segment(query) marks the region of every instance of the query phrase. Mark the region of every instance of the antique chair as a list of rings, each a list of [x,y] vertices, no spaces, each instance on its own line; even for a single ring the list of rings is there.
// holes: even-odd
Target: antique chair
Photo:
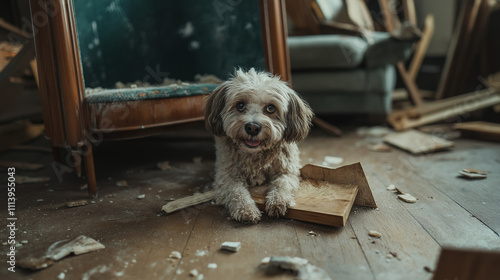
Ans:
[[[205,95],[211,92],[217,85],[212,83],[162,85],[164,78],[192,81],[195,74],[212,74],[224,80],[237,67],[254,67],[280,75],[284,81],[290,78],[286,38],[283,3],[279,0],[221,1],[183,0],[167,1],[55,0],[30,0],[31,9],[46,135],[50,139],[55,160],[53,167],[59,180],[64,173],[75,170],[80,176],[84,165],[89,191],[93,196],[97,195],[92,146],[106,140],[150,136],[187,123],[204,120],[202,110]],[[113,88],[121,83],[132,83],[137,80],[150,87],[127,87]]]
[[[373,22],[370,22],[371,17],[362,0],[356,1],[334,0],[287,0],[287,12],[292,23],[294,36],[288,36],[293,86],[309,103],[317,114],[369,114],[375,118],[383,117],[391,110],[392,92],[396,84],[396,64],[408,58],[411,54],[413,42],[396,40],[387,32],[381,32],[373,31]],[[346,9],[347,2],[353,4]]]

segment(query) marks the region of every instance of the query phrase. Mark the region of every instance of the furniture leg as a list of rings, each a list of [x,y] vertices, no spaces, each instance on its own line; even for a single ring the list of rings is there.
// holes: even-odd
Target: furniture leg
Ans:
[[[87,182],[89,194],[94,197],[98,197],[97,189],[95,171],[93,156],[92,146],[91,144],[87,144],[82,147],[82,148],[84,152],[84,158],[86,173]]]

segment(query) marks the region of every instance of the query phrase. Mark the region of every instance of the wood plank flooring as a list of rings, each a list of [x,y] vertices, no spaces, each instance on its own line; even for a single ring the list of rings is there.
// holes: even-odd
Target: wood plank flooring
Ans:
[[[267,274],[258,267],[264,257],[275,255],[303,257],[324,270],[334,279],[432,279],[432,274],[423,267],[434,269],[442,247],[459,247],[500,251],[500,144],[466,139],[454,139],[455,147],[448,151],[416,156],[395,148],[389,153],[372,152],[365,147],[369,140],[356,134],[355,128],[344,128],[345,134],[339,138],[331,137],[316,128],[300,146],[302,163],[322,164],[325,156],[344,157],[343,165],[361,161],[379,209],[354,206],[344,229],[290,220],[265,218],[257,225],[246,225],[228,219],[228,214],[222,207],[208,203],[164,216],[159,209],[169,200],[205,190],[213,179],[214,141],[201,129],[195,137],[168,136],[126,141],[105,142],[95,148],[95,161],[100,197],[91,199],[81,187],[85,182],[73,173],[64,174],[61,181],[53,174],[51,153],[10,151],[0,154],[0,160],[11,160],[45,164],[45,169],[38,171],[18,171],[15,175],[51,176],[51,183],[18,185],[16,193],[17,241],[22,245],[17,248],[16,258],[43,255],[49,246],[58,241],[74,239],[82,234],[94,238],[106,246],[103,250],[78,256],[70,256],[43,270],[33,272],[16,267],[16,273],[7,271],[6,256],[8,246],[0,246],[2,256],[0,279],[108,279],[196,279],[188,274],[194,268],[207,279],[295,279],[291,274]],[[458,177],[458,170],[472,168],[488,171],[488,178],[481,180],[469,180]],[[415,204],[408,204],[398,199],[396,194],[385,190],[391,183],[418,199]],[[225,241],[239,241],[243,244],[239,253],[220,252],[220,244]],[[66,208],[66,201],[87,199],[92,203],[78,208]],[[161,161],[169,161],[172,169],[162,172],[155,165]],[[5,242],[9,233],[3,225],[0,229],[0,241]],[[29,145],[48,147],[48,142],[41,138]],[[178,251],[184,256],[179,260],[168,258],[172,251]],[[382,234],[381,238],[369,237],[368,230],[376,230]],[[1,187],[0,200],[7,201],[7,188]],[[129,187],[118,187],[115,182],[126,179]],[[202,164],[193,163],[193,157],[202,157]],[[0,215],[7,218],[6,207],[1,207]],[[145,199],[137,199],[138,194],[145,194]],[[217,264],[217,268],[209,268],[208,264]]]

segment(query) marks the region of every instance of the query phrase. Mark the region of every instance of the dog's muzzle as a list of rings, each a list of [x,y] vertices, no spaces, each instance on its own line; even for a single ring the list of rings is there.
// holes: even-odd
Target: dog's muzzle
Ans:
[[[261,129],[261,126],[258,124],[254,122],[249,123],[245,124],[245,130],[248,135],[252,136],[256,136],[260,133]]]

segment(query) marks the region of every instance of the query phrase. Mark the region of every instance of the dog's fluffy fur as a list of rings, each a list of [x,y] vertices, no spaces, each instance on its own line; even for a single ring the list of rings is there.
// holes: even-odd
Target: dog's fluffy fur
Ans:
[[[249,194],[248,188],[265,184],[269,185],[265,210],[270,217],[277,217],[284,215],[288,207],[294,204],[294,195],[299,186],[300,166],[299,151],[296,143],[306,137],[309,131],[313,113],[309,106],[284,82],[277,77],[265,72],[258,72],[252,68],[248,72],[238,69],[232,78],[220,85],[206,100],[205,119],[207,129],[215,135],[216,149],[215,179],[216,203],[225,205],[233,219],[243,222],[256,222],[260,220],[261,213]]]

